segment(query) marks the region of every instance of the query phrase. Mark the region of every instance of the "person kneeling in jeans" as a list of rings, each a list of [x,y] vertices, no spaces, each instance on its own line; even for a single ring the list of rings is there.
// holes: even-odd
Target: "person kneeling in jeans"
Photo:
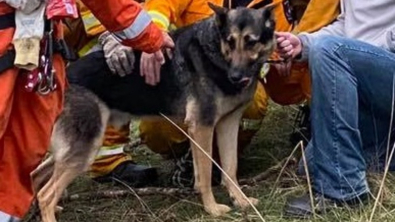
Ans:
[[[390,171],[395,167],[388,158],[387,148],[390,152],[394,142],[392,138],[393,126],[391,119],[394,97],[395,81],[395,2],[391,0],[363,1],[352,0],[341,0],[341,13],[335,22],[314,33],[301,33],[296,36],[290,33],[277,33],[278,51],[283,58],[293,58],[295,62],[308,60],[311,73],[312,87],[311,113],[312,137],[306,149],[308,168],[312,178],[315,204],[316,208],[312,210],[309,195],[296,198],[289,199],[285,208],[285,214],[292,216],[307,216],[312,215],[314,211],[322,213],[335,206],[359,204],[368,197],[369,189],[366,177],[366,170],[382,171],[386,163],[390,164]],[[284,65],[284,73],[287,66]]]

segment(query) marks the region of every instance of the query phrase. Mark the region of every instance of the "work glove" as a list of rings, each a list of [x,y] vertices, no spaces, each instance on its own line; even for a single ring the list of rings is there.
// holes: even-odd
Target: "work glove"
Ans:
[[[14,8],[19,11],[21,11],[24,13],[29,14],[35,10],[40,6],[40,4],[44,2],[45,4],[45,0],[0,0],[0,2],[5,2],[10,6]]]
[[[132,48],[123,45],[119,42],[107,31],[99,36],[99,42],[103,48],[104,53],[107,64],[112,73],[120,76],[124,76],[132,73],[135,60],[134,54]]]
[[[34,0],[30,1],[6,1],[11,5],[16,8],[15,15],[15,21],[16,27],[15,32],[13,38],[13,42],[16,54],[14,65],[19,68],[28,70],[32,70],[38,67],[39,63],[40,49],[40,40],[42,39],[44,32],[44,20],[45,2]]]

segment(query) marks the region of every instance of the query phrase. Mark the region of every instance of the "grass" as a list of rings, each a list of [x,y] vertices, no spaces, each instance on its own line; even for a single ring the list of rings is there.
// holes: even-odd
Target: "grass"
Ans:
[[[103,221],[107,222],[118,221],[124,222],[143,221],[180,222],[189,221],[200,222],[251,221],[260,221],[258,217],[253,210],[242,212],[236,209],[220,219],[211,217],[204,212],[200,199],[196,196],[189,196],[184,198],[164,196],[142,196],[138,199],[131,193],[128,197],[108,199],[95,199],[87,201],[73,201],[59,204],[65,209],[58,215],[59,221],[68,222]],[[294,147],[289,141],[289,136],[292,131],[292,123],[291,118],[295,111],[295,107],[282,107],[272,103],[261,129],[241,158],[239,166],[240,178],[249,178],[261,172],[290,155]],[[281,222],[302,221],[284,218],[282,214],[283,207],[287,197],[302,194],[307,191],[306,181],[295,176],[293,172],[295,168],[285,172],[275,187],[276,175],[269,179],[261,182],[256,186],[244,188],[243,191],[249,196],[257,197],[260,201],[258,209],[267,221],[277,221]],[[372,221],[395,221],[395,176],[388,175],[380,204],[377,208]],[[370,201],[366,206],[356,209],[344,208],[335,210],[324,216],[318,216],[313,221],[369,221],[374,201]],[[172,168],[172,162],[163,160],[159,156],[149,152],[145,149],[137,150],[139,163],[157,166],[161,175],[160,180],[167,181],[169,174],[168,170]],[[75,193],[112,188],[113,184],[99,184],[86,177],[80,177],[69,187],[68,192]],[[372,193],[376,195],[383,175],[369,175],[369,182]],[[215,187],[214,191],[218,202],[231,205],[226,193],[221,187]],[[39,221],[38,217],[31,217],[28,221]],[[296,155],[300,158],[300,150]]]

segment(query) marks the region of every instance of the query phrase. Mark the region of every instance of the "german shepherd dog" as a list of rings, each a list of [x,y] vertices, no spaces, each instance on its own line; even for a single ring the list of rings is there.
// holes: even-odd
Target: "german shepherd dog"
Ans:
[[[109,75],[102,52],[89,54],[77,61],[80,65],[70,64],[67,72],[84,77],[87,83],[83,86],[71,86],[66,93],[64,110],[55,124],[51,141],[51,155],[31,174],[43,222],[56,222],[55,210],[60,197],[67,186],[79,175],[86,171],[92,163],[102,142],[105,129],[108,123],[120,126],[131,119],[129,115],[144,117],[158,116],[162,113],[178,122],[184,122],[188,127],[188,134],[211,156],[214,132],[216,134],[222,168],[236,184],[236,186],[226,177],[222,175],[222,183],[227,189],[234,204],[242,209],[248,207],[249,203],[238,190],[236,174],[237,168],[237,137],[239,123],[243,112],[253,97],[256,88],[261,67],[275,49],[274,27],[275,22],[272,16],[273,5],[262,9],[237,8],[231,10],[210,4],[211,9],[215,12],[213,16],[200,22],[171,33],[175,46],[172,59],[166,59],[166,63],[161,68],[161,81],[155,88],[146,84],[139,74],[139,63],[134,66],[134,74],[123,77]],[[195,144],[191,143],[193,157],[195,181],[194,188],[200,193],[205,210],[213,216],[220,216],[231,210],[227,205],[217,204],[212,191],[211,182],[212,162]],[[140,60],[141,52],[135,52],[136,61]],[[258,199],[248,199],[254,204],[258,203]],[[90,72],[93,78],[88,77]]]

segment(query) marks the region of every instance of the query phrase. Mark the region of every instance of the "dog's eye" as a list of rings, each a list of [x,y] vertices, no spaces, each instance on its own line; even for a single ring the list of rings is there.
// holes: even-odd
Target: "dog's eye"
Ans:
[[[247,47],[251,47],[255,46],[258,42],[257,40],[250,39],[247,41],[245,41],[245,43]]]
[[[227,43],[232,50],[235,48],[235,39],[233,37],[229,37],[228,39],[227,37]]]
[[[249,48],[253,47],[254,46],[258,43],[258,39],[257,41],[256,39],[251,37],[247,35],[247,36],[244,37],[245,46]]]

